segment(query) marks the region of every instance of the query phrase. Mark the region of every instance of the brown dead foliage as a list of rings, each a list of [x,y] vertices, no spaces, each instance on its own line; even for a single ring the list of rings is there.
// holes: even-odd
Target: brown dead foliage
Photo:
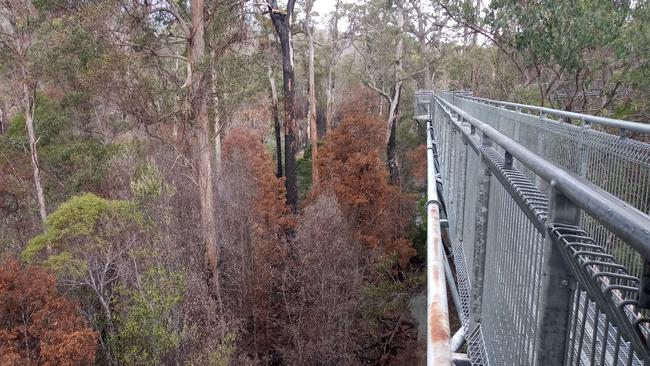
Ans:
[[[422,188],[426,187],[427,170],[426,157],[427,156],[426,145],[422,144],[406,152],[405,165],[414,181],[414,185],[418,188]]]
[[[271,155],[265,148],[261,135],[254,130],[238,127],[232,129],[225,138],[223,145],[223,161],[219,193],[221,220],[223,224],[221,234],[223,289],[229,308],[234,309],[234,316],[242,320],[252,343],[244,348],[251,350],[252,357],[268,358],[279,340],[273,319],[281,315],[282,299],[277,296],[282,269],[287,257],[287,248],[284,233],[294,227],[294,223],[289,209],[285,202],[284,180],[276,178]]]
[[[6,260],[0,267],[0,365],[61,365],[65,366],[82,365],[90,365],[94,362],[98,334],[87,326],[86,322],[79,312],[78,306],[58,294],[55,276],[38,267],[21,268],[15,260]]]
[[[282,289],[286,304],[286,319],[284,319],[284,332],[288,341],[282,352],[287,365],[349,365],[358,363],[354,353],[358,350],[356,336],[358,325],[359,290],[363,276],[363,260],[361,248],[353,238],[354,235],[342,213],[335,197],[329,194],[323,194],[298,217],[299,222],[292,247],[292,254],[288,262]]]
[[[404,267],[411,257],[415,255],[415,251],[407,237],[409,223],[413,213],[409,196],[401,192],[397,186],[390,185],[386,165],[381,156],[385,133],[385,127],[382,121],[369,115],[363,110],[355,111],[348,109],[339,127],[329,134],[317,161],[321,182],[313,190],[314,197],[327,192],[332,192],[336,197],[347,220],[352,226],[361,243],[367,248],[380,249],[383,254],[395,257],[400,266]]]

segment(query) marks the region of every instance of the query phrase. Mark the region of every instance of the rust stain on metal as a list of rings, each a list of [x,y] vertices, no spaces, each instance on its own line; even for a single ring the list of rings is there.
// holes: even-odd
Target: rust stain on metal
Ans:
[[[430,214],[432,219],[437,223],[439,222],[439,210],[436,204],[430,204],[429,207]]]
[[[429,330],[430,342],[433,343],[444,341],[447,341],[449,338],[449,329],[445,326],[446,322],[446,315],[441,310],[439,306],[434,306],[433,303],[430,307],[429,320],[428,318],[429,326]]]
[[[429,259],[427,265],[432,267],[429,270],[431,274],[432,280],[432,286],[438,283],[440,276],[441,271],[443,270],[442,263],[440,260],[432,260],[433,258]],[[433,245],[433,249],[434,257],[439,259],[437,254],[440,250],[439,246],[440,240],[441,242],[440,232],[436,226],[434,230],[430,230],[428,234],[432,240],[428,241],[429,245]],[[431,204],[429,215],[430,215],[430,219],[435,226],[439,225],[439,211],[437,206]]]
[[[439,278],[439,275],[438,270],[433,270],[431,274],[432,280],[434,284],[438,282]]]

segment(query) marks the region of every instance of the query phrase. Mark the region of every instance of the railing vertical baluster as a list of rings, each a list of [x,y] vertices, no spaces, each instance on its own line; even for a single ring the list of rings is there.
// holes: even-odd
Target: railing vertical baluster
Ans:
[[[457,190],[458,195],[457,200],[458,204],[457,206],[456,229],[456,237],[459,242],[464,241],[464,228],[466,204],[466,192],[467,176],[468,154],[470,149],[467,141],[462,137],[461,158],[460,156],[461,165],[458,172],[458,181],[462,183]]]
[[[479,324],[481,320],[481,314],[483,295],[486,255],[487,234],[488,230],[489,198],[491,173],[486,162],[481,158],[478,182],[478,190],[475,213],[475,234],[473,260],[474,277],[472,283],[472,312],[474,316],[473,320]],[[483,134],[481,140],[481,145],[488,147],[492,145],[492,141]]]
[[[575,280],[571,275],[560,250],[559,243],[555,243],[551,234],[547,232],[543,252],[543,259],[540,300],[537,330],[537,340],[536,355],[537,365],[564,365],[570,331],[570,318],[572,297],[575,286]],[[552,186],[549,207],[547,225],[551,223],[573,225],[578,225],[580,221],[580,209]]]
[[[537,154],[542,155],[540,156],[545,156],[545,150],[546,146],[544,130],[539,125],[536,129],[537,141],[536,150]],[[545,181],[540,177],[538,175],[535,183],[538,189],[543,190],[544,184],[545,186]],[[546,116],[545,112],[541,112],[539,117],[541,122],[543,123]]]
[[[587,176],[589,160],[589,152],[587,142],[587,138],[588,130],[591,128],[589,122],[583,118],[581,121],[581,126],[582,128],[580,132],[580,165],[578,168],[578,173],[582,178]]]

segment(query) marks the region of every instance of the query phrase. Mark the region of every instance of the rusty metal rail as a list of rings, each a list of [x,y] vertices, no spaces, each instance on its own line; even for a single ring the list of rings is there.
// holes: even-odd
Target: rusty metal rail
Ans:
[[[433,131],[432,120],[427,122],[427,201],[425,206],[427,214],[427,366],[442,365],[449,365],[451,361],[450,332],[444,264],[445,263],[440,222],[441,201],[439,199],[437,189],[437,174],[435,160],[435,148],[433,144]]]

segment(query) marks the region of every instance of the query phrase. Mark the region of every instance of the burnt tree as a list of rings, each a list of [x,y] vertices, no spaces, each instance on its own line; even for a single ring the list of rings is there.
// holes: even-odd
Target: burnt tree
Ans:
[[[268,10],[280,42],[282,57],[283,87],[284,94],[285,116],[285,178],[286,192],[287,202],[291,207],[294,212],[297,208],[298,195],[297,188],[296,160],[297,146],[296,136],[297,128],[295,106],[295,79],[293,53],[292,28],[293,11],[296,0],[288,0],[286,11],[278,8],[277,0],[267,0]]]

